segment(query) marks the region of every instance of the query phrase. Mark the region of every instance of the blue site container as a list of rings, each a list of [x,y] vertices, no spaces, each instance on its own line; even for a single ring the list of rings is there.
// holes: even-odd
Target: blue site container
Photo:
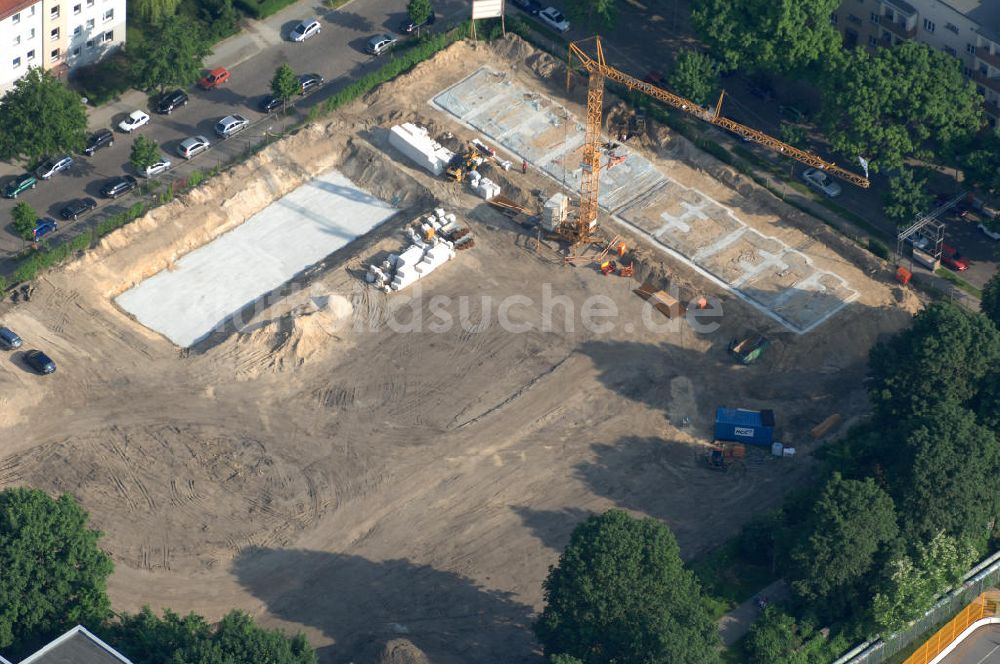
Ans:
[[[774,415],[772,410],[757,411],[736,408],[718,407],[716,415],[714,438],[718,441],[731,441],[754,445],[770,447],[773,441],[774,425]]]

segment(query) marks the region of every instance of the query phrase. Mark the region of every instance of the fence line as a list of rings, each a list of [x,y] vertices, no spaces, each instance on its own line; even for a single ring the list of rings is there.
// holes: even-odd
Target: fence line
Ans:
[[[955,639],[976,622],[984,618],[996,616],[997,610],[997,603],[1000,599],[1000,592],[993,591],[982,594],[967,606],[908,657],[905,664],[928,664],[948,647]]]

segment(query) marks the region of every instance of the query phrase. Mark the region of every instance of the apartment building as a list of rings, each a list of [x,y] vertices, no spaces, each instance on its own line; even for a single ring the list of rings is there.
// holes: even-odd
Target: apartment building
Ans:
[[[986,100],[985,108],[989,124],[995,128],[1000,120],[1000,0],[842,0],[838,9],[831,17],[832,22],[843,33],[845,45],[874,47],[898,44],[905,39],[915,39],[947,53],[960,60],[965,76],[974,81],[978,91]]]
[[[36,66],[51,70],[58,76],[65,76],[72,68],[95,62],[125,42],[126,0],[0,0],[0,93],[5,91],[31,67]]]

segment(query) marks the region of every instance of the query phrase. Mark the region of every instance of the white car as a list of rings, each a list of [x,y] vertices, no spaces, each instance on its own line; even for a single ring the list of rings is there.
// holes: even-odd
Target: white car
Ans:
[[[321,32],[321,26],[317,19],[308,19],[301,22],[291,31],[290,36],[291,40],[295,42],[301,42]]]
[[[190,159],[204,151],[210,147],[210,142],[203,136],[194,136],[183,140],[179,145],[177,150],[179,155],[186,159]]]
[[[805,171],[802,175],[803,180],[810,186],[832,198],[841,194],[842,189],[840,185],[832,180],[827,174],[818,169],[811,168]]]
[[[146,167],[143,173],[145,177],[149,178],[164,172],[168,170],[172,165],[170,161],[164,157],[162,157],[156,162]]]
[[[129,133],[143,126],[149,122],[150,116],[146,113],[140,110],[136,110],[129,115],[126,119],[119,123],[119,127],[124,133]]]
[[[537,14],[548,26],[560,32],[567,32],[570,28],[570,24],[567,18],[558,10],[554,7],[549,6]]]
[[[987,225],[980,223],[977,228],[985,235],[989,238],[993,240],[1000,240],[1000,232],[995,231],[990,229]]]
[[[242,115],[234,114],[225,117],[215,124],[215,128],[216,134],[222,138],[227,138],[245,129],[249,126],[249,120]]]

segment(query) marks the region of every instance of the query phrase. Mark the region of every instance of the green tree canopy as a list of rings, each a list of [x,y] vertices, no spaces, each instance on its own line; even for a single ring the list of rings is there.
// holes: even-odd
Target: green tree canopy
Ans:
[[[0,115],[0,159],[24,159],[30,162],[35,162],[48,155],[64,152],[77,152],[83,149],[86,138],[87,120],[86,111],[80,97],[47,71],[34,67],[15,82],[13,88],[7,91],[0,100],[3,111]]]
[[[119,621],[104,628],[106,639],[132,660],[144,664],[177,664],[181,662],[196,662],[200,664],[241,664],[249,662],[258,662],[270,664],[316,664],[316,655],[301,633],[291,638],[278,630],[267,630],[257,626],[251,617],[239,611],[231,611],[214,629],[202,617],[192,613],[182,617],[168,610],[159,618],[147,607],[136,614],[120,616]]]
[[[35,210],[28,203],[21,201],[16,204],[11,212],[13,220],[12,227],[16,234],[24,240],[32,240],[34,230],[38,216]]]
[[[692,21],[700,37],[710,48],[725,70],[765,70],[779,72],[789,72],[803,69],[832,56],[840,48],[841,38],[830,22],[830,15],[840,4],[839,0],[786,0],[780,3],[769,0],[692,0]]]
[[[294,71],[287,63],[283,63],[276,71],[271,81],[271,86],[272,94],[283,102],[283,105],[301,90],[302,86]]]
[[[613,27],[617,16],[616,0],[569,0],[567,7],[569,18],[574,21],[581,22],[592,28]]]
[[[826,640],[808,623],[800,624],[791,616],[774,606],[767,606],[761,616],[752,626],[744,643],[747,664],[826,664],[831,661],[831,654],[825,650]]]
[[[168,17],[171,17],[175,15],[180,4],[180,0],[132,0],[128,6],[131,13],[136,17],[149,24],[155,24]]]
[[[551,568],[544,584],[545,608],[534,628],[546,654],[568,654],[587,664],[605,664],[613,662],[643,662],[649,664],[697,664],[719,662],[715,647],[718,642],[717,626],[704,605],[700,588],[693,574],[683,566],[675,539],[666,526],[650,518],[636,519],[619,510],[611,510],[600,516],[593,516],[576,527],[557,565]]]
[[[959,157],[966,181],[984,193],[1000,197],[1000,170],[997,166],[1000,162],[1000,137],[994,132],[984,139],[976,139]]]
[[[869,574],[881,548],[896,537],[898,530],[893,500],[870,478],[859,480],[844,479],[836,472],[821,493],[803,530],[800,541],[795,545],[791,553],[790,579],[793,590],[798,597],[808,602],[821,602],[834,612],[841,610],[855,598],[858,584]]]
[[[141,134],[134,139],[131,149],[130,162],[135,169],[140,173],[144,173],[146,168],[160,160],[160,152],[158,144],[153,140]]]
[[[703,106],[713,100],[720,88],[719,68],[718,63],[708,56],[691,50],[683,50],[675,61],[674,67],[669,77],[669,84],[672,91]]]
[[[983,314],[986,315],[1000,330],[1000,269],[985,283],[982,292],[980,308]],[[995,163],[1000,166],[1000,160]],[[1000,171],[1000,167],[996,170]]]
[[[982,100],[974,85],[963,76],[959,60],[919,42],[908,40],[897,46],[877,49],[873,54],[859,48],[831,60],[830,74],[823,79],[824,105],[820,120],[834,149],[854,161],[859,155],[866,157],[875,172],[899,168],[907,156],[929,156],[934,148],[963,140],[979,129],[983,121]]]
[[[195,83],[200,77],[204,59],[212,50],[199,25],[186,18],[179,16],[169,16],[160,22],[156,39],[149,40],[136,52],[130,51],[133,73],[137,86],[148,92],[156,90],[161,94],[168,87],[176,86],[185,87]]]
[[[970,313],[952,303],[938,302],[932,304],[915,316],[913,325],[885,342],[877,344],[870,352],[869,367],[869,394],[878,416],[893,430],[898,420],[929,412],[938,404],[948,401],[964,404],[974,397],[984,376],[996,370],[1000,356],[1000,338],[995,327],[985,317]]]
[[[409,0],[407,7],[407,11],[409,19],[419,26],[424,24],[429,18],[433,10],[432,4],[430,0]]]
[[[993,522],[1000,514],[1000,495],[995,486],[996,478],[1000,476],[1000,448],[992,431],[976,422],[975,414],[954,402],[945,402],[928,409],[911,424],[904,445],[894,451],[896,471],[889,474],[891,489],[900,507],[905,531],[909,536],[930,539],[941,531],[955,538],[963,538],[984,546]]]
[[[101,533],[88,527],[88,516],[71,496],[65,494],[56,499],[39,490],[16,488],[0,492],[0,624],[0,646],[8,656],[18,653],[25,654],[62,631],[77,624],[97,625],[109,615],[110,605],[106,593],[106,581],[113,569],[112,560],[97,545]]]
[[[895,222],[899,226],[907,226],[921,213],[927,211],[932,199],[926,188],[927,179],[923,177],[917,177],[913,169],[902,167],[898,174],[889,179],[889,190],[884,199],[884,211],[887,217]]]

